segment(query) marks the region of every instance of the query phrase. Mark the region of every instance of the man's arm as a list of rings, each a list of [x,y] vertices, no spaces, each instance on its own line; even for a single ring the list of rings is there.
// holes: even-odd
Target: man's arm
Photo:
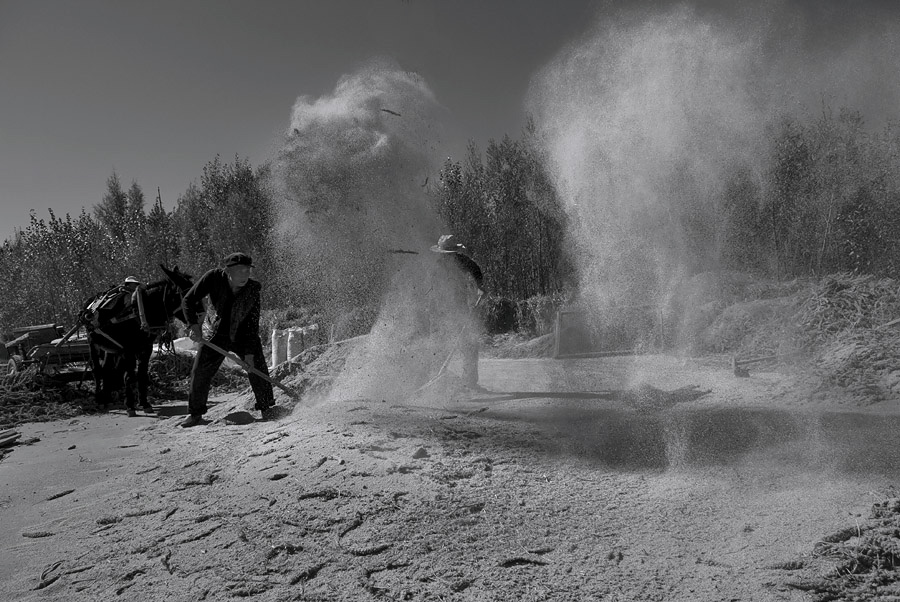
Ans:
[[[200,323],[199,314],[203,309],[202,300],[209,292],[210,282],[216,270],[210,270],[201,277],[188,291],[184,296],[182,300],[182,308],[189,330],[189,335],[192,340],[199,341],[202,337],[202,329]]]

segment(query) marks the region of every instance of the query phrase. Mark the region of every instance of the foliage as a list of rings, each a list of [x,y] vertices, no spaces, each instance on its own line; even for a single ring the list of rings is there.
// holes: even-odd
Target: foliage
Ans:
[[[60,219],[51,210],[49,222],[39,219],[32,213],[29,226],[5,243],[0,251],[0,268],[6,277],[6,285],[0,292],[0,326],[4,332],[17,325],[47,323],[73,323],[78,310],[87,297],[107,287],[99,285],[122,269],[116,258],[111,242],[100,225],[83,212],[75,220],[69,215]]]
[[[217,157],[205,166],[199,186],[192,184],[170,212],[165,209],[159,194],[147,214],[144,193],[136,181],[125,191],[116,172],[107,179],[107,191],[90,216],[83,211],[76,217],[57,217],[51,210],[49,220],[40,219],[33,213],[28,227],[18,232],[0,247],[0,273],[4,274],[7,286],[0,291],[0,332],[8,332],[15,326],[44,323],[73,324],[77,313],[87,298],[133,275],[147,283],[162,278],[158,265],[181,265],[182,269],[196,275],[218,265],[227,253],[240,249],[253,255],[258,279],[265,279],[271,270],[272,262],[268,239],[271,222],[271,193],[265,186],[267,167],[253,170],[248,161],[236,158],[233,164],[225,165]]]
[[[439,185],[433,196],[438,211],[449,230],[461,238],[479,263],[486,275],[486,287],[491,294],[519,301],[533,296],[550,294],[560,290],[572,275],[572,268],[564,249],[566,218],[542,158],[533,124],[528,125],[521,140],[513,140],[507,136],[500,142],[490,141],[483,159],[475,145],[471,144],[464,164],[447,159],[441,171]]]
[[[221,264],[222,258],[233,251],[242,251],[254,257],[256,277],[264,281],[274,268],[269,236],[272,226],[271,192],[266,188],[265,179],[268,172],[266,166],[254,171],[249,162],[236,157],[234,163],[225,165],[218,156],[204,167],[199,187],[193,183],[179,199],[172,217],[178,247],[180,267],[190,273],[200,274]]]
[[[897,172],[897,161],[900,139],[895,125],[889,125],[879,134],[868,132],[860,114],[845,108],[835,115],[827,108],[817,120],[807,123],[787,119],[776,131],[772,140],[773,159],[763,184],[758,214],[748,207],[740,219],[746,238],[741,251],[734,258],[739,266],[760,266],[765,248],[758,243],[766,239],[774,261],[766,267],[769,274],[775,276],[820,275],[846,271],[886,275],[895,273],[900,261],[900,182]],[[753,197],[760,194],[737,186],[730,191],[735,196]]]
[[[120,179],[114,171],[107,180],[107,191],[100,202],[94,208],[94,214],[99,224],[111,237],[120,242],[125,240],[126,224],[127,215],[131,213],[129,209],[129,197],[122,188]]]
[[[785,119],[771,130],[769,151],[759,168],[734,163],[708,198],[696,199],[685,192],[698,189],[688,181],[670,181],[676,225],[686,238],[688,276],[712,269],[729,269],[779,279],[840,273],[894,276],[900,266],[900,132],[894,123],[874,132],[857,112],[845,108],[835,112],[826,107],[819,116]],[[257,277],[264,282],[264,308],[278,310],[303,302],[290,296],[292,266],[277,266],[272,234],[275,218],[269,165],[253,168],[248,160],[237,157],[229,164],[216,157],[204,166],[201,177],[179,196],[173,210],[167,211],[158,192],[149,208],[142,188],[134,180],[126,190],[116,172],[109,176],[103,197],[90,214],[40,219],[32,213],[30,224],[0,246],[0,270],[7,284],[0,292],[0,331],[31,323],[72,323],[74,314],[86,298],[132,274],[147,282],[159,278],[158,264],[175,265],[196,276],[219,264],[225,254],[239,250],[253,255]],[[483,153],[473,143],[462,161],[447,160],[428,193],[447,231],[459,235],[484,270],[488,294],[484,309],[491,333],[507,330],[512,326],[536,334],[547,332],[553,312],[565,301],[563,291],[578,288],[567,236],[569,218],[551,180],[540,134],[530,121],[519,139],[490,140]],[[341,329],[354,333],[364,329],[372,317],[360,310],[342,318]],[[308,309],[338,321],[327,306]],[[635,240],[634,247],[662,245],[658,240]],[[635,271],[652,268],[639,260],[628,265]],[[715,216],[705,215],[701,209],[715,207]],[[645,290],[638,297],[651,298]]]

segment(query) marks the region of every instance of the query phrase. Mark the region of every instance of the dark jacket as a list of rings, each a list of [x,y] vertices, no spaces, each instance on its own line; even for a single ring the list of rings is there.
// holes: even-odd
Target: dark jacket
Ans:
[[[205,273],[184,296],[182,306],[189,327],[200,322],[199,314],[204,311],[202,300],[208,295],[211,305],[215,308],[216,318],[210,339],[226,340],[232,343],[234,348],[245,351],[252,349],[260,343],[259,334],[259,326],[261,302],[260,298],[261,284],[252,277],[236,294],[232,293],[226,270],[222,268],[216,268]]]
[[[484,290],[483,277],[483,273],[478,264],[468,256],[461,253],[455,253],[454,255],[459,267],[473,279],[478,289]]]

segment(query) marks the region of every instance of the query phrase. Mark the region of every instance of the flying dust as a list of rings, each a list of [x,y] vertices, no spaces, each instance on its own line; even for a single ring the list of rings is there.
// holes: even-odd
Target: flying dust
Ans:
[[[353,74],[342,77],[332,93],[317,99],[300,97],[293,107],[290,126],[273,171],[279,186],[279,261],[297,287],[292,294],[303,302],[329,309],[331,320],[347,322],[354,315],[362,324],[362,330],[372,325],[365,342],[350,357],[332,391],[333,397],[388,396],[410,390],[447,352],[466,315],[454,305],[443,263],[429,249],[441,232],[440,222],[423,188],[427,178],[436,171],[442,109],[423,79],[383,60],[370,63]],[[336,339],[346,335],[338,329]]]
[[[832,2],[806,11],[800,3],[771,2],[745,7],[700,2],[648,8],[633,2],[628,10],[605,4],[589,34],[565,48],[533,78],[527,102],[545,145],[557,189],[570,218],[570,234],[579,272],[581,301],[603,320],[622,320],[626,308],[647,303],[665,311],[689,276],[719,267],[723,236],[723,193],[729,175],[739,171],[760,182],[767,160],[766,131],[789,114],[803,115],[825,104],[866,109],[869,120],[885,119],[900,97],[900,74],[894,60],[900,28],[897,20],[885,21],[881,10],[847,12]]]
[[[723,7],[718,3],[674,4],[662,9],[636,2],[623,9],[603,2],[595,25],[535,75],[525,104],[536,122],[557,190],[570,217],[570,237],[578,265],[581,301],[605,321],[622,321],[628,307],[647,304],[666,309],[691,275],[717,268],[722,248],[722,198],[728,175],[740,170],[761,181],[767,161],[767,132],[787,114],[812,111],[822,102],[863,108],[870,119],[885,118],[900,93],[894,57],[898,36],[880,10],[868,11],[869,19],[834,11],[806,9],[801,3],[770,2],[746,7]],[[281,265],[292,272],[298,301],[328,307],[335,316],[359,316],[373,326],[362,354],[344,370],[342,394],[374,395],[406,391],[451,350],[465,313],[446,309],[452,296],[428,247],[441,231],[440,220],[428,202],[423,183],[437,171],[443,109],[423,80],[387,61],[377,61],[340,80],[332,93],[317,99],[298,98],[274,172],[281,188],[279,214]],[[396,249],[416,250],[418,254],[389,253]]]
[[[723,195],[730,175],[740,170],[762,187],[770,152],[766,136],[789,115],[803,120],[824,106],[860,109],[869,123],[878,127],[895,115],[900,92],[900,72],[894,60],[900,38],[898,11],[867,3],[851,15],[837,4],[770,2],[741,7],[705,2],[668,4],[634,2],[626,9],[605,2],[589,32],[565,48],[532,79],[526,105],[535,120],[556,188],[569,218],[569,236],[579,274],[580,301],[597,320],[624,321],[631,307],[648,304],[663,312],[679,301],[691,276],[720,268],[723,239]],[[741,412],[677,413],[659,421],[615,411],[593,420],[560,410],[542,418],[559,421],[570,445],[586,448],[608,463],[657,468],[691,466],[733,455],[736,461],[765,449],[775,457],[823,457],[844,450],[825,470],[850,462],[857,469],[874,456],[844,441],[849,426],[839,420],[802,414]],[[628,389],[661,379],[636,360],[626,367],[621,384]],[[876,467],[895,475],[897,464]],[[783,438],[786,442],[780,455],[772,451]],[[782,424],[794,430],[786,437]]]

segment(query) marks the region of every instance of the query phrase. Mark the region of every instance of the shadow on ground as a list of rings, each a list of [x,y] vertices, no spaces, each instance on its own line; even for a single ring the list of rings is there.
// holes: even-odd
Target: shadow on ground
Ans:
[[[391,429],[402,424],[408,434],[426,438],[458,439],[461,435],[482,446],[520,447],[523,451],[576,456],[618,470],[657,470],[728,466],[750,461],[785,471],[790,469],[886,476],[900,476],[900,455],[892,452],[896,435],[900,430],[900,417],[848,412],[821,412],[750,408],[707,408],[692,406],[636,407],[626,391],[514,392],[479,397],[447,410],[433,421],[423,421],[420,413],[409,408],[390,418]],[[497,420],[512,428],[496,429]],[[447,419],[465,419],[464,424]]]

